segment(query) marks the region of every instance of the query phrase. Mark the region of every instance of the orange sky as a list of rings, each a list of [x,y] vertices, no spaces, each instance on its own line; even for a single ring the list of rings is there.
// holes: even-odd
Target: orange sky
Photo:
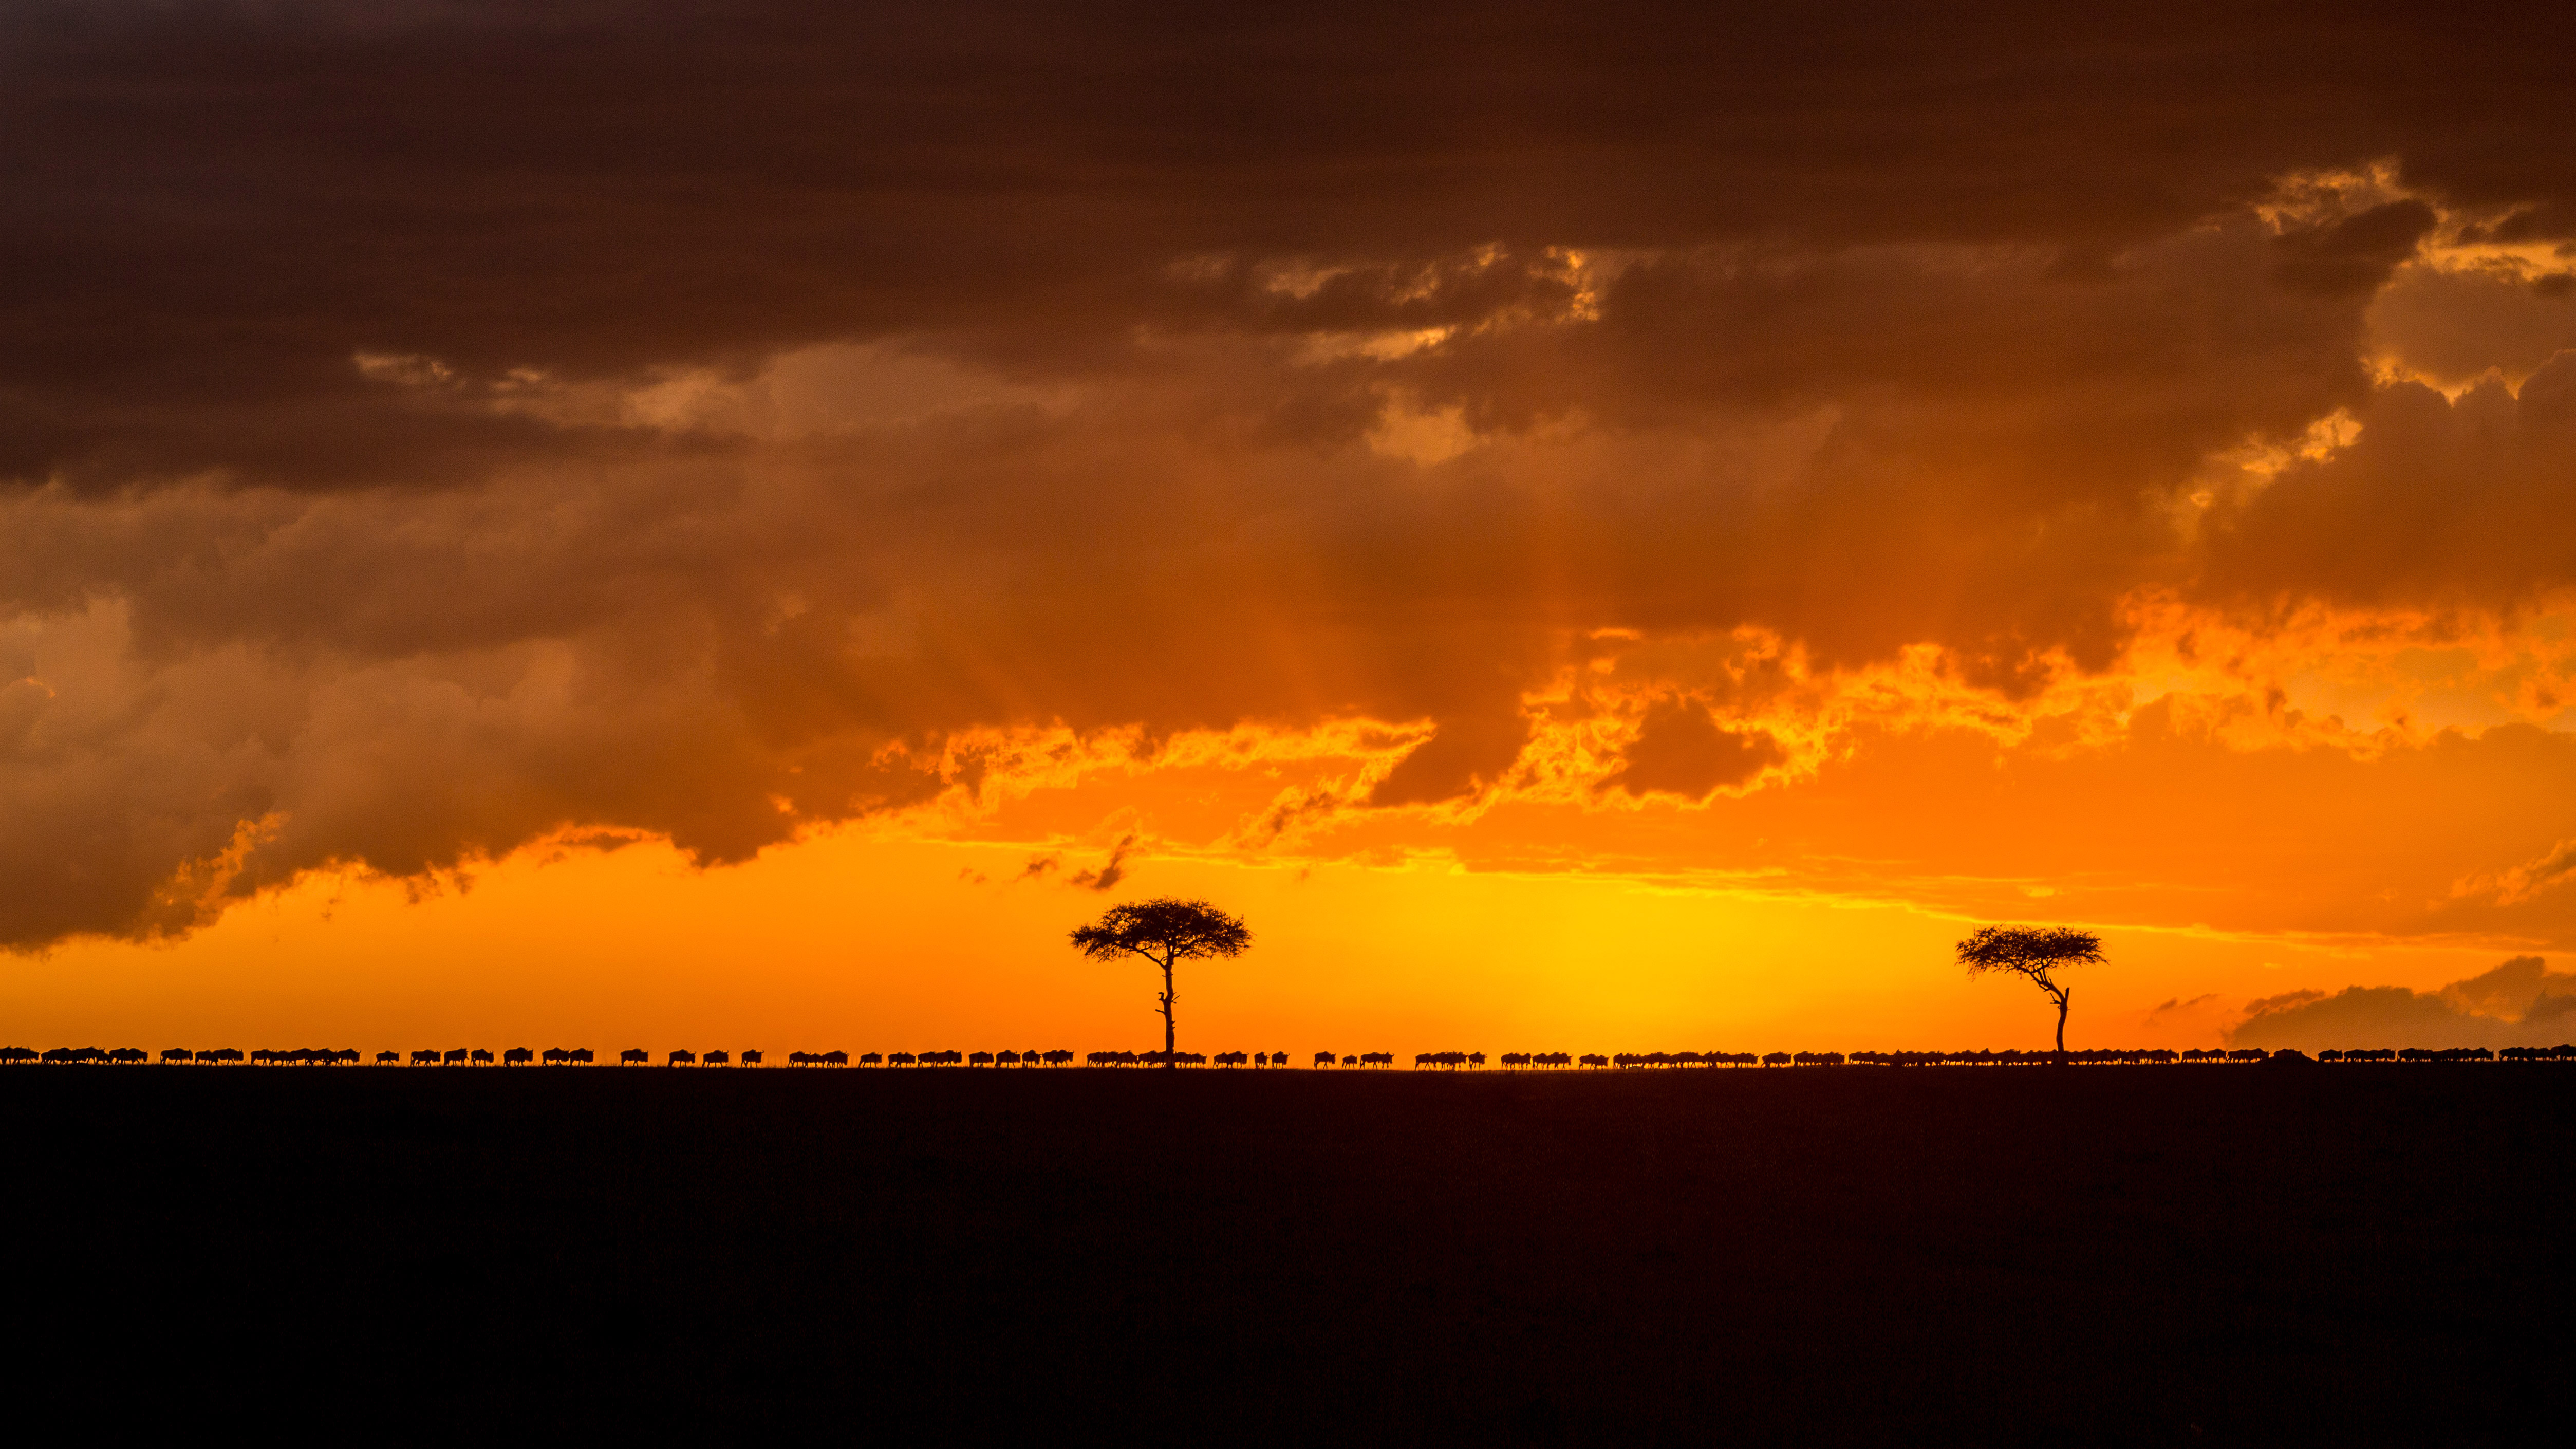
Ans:
[[[2071,1045],[2363,1044],[2576,1037],[2576,775],[2576,178],[2546,130],[2565,84],[2511,28],[2300,34],[2245,20],[1949,10],[1918,31],[1867,6],[1752,19],[1644,4],[1569,20],[1318,13],[1276,26],[1178,8],[1092,18],[1013,0],[978,26],[914,26],[786,0],[706,6],[211,10],[1,21],[0,164],[28,180],[0,239],[0,787],[0,1031],[24,1044],[1144,1047],[1156,1040],[1149,978],[1081,961],[1063,935],[1115,900],[1201,894],[1249,918],[1255,951],[1183,979],[1182,1044],[1204,1050],[1810,1049],[2043,1045],[2055,1022],[2039,993],[1960,975],[1949,946],[1988,920],[2098,929],[2112,961],[2077,981]]]

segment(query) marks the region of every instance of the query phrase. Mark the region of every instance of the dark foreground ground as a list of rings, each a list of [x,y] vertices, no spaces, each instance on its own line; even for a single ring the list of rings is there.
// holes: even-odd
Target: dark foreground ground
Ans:
[[[1815,1069],[1528,1078],[1268,1073],[0,1068],[14,1420],[65,1406],[103,1434],[181,1424],[335,1437],[805,1431],[843,1442],[905,1437],[1345,1442],[2500,1442],[2569,1425],[2576,1066]]]

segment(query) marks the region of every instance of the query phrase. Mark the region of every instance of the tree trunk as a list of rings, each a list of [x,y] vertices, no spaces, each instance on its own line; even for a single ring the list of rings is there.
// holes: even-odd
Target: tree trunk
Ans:
[[[2059,1014],[2056,1041],[2056,1064],[2063,1066],[2066,1062],[2066,1050],[2064,1040],[2064,1034],[2071,996],[2071,989],[2062,990],[2058,995]]]
[[[1177,1070],[1176,1049],[1176,1034],[1173,1014],[1174,992],[1172,963],[1167,960],[1164,964],[1165,990],[1161,998],[1161,1009],[1166,1021],[1165,1066],[1167,1070]]]

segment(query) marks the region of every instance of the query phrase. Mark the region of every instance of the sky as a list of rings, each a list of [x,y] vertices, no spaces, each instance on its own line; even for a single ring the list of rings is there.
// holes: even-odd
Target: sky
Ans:
[[[2045,1046],[2056,1014],[2036,990],[1959,971],[1953,943],[1989,921],[2095,930],[2110,959],[2075,978],[2069,1046],[2505,1044],[2575,1037],[2576,587],[2576,153],[2564,145],[2563,17],[2543,5],[1916,5],[1195,5],[0,1],[0,991],[0,1034],[32,1044],[957,1048],[1158,1046],[1151,972],[1082,961],[1065,934],[1120,900],[1200,896],[1247,918],[1254,949],[1181,980],[1182,1045],[1201,1050],[1825,1050]]]

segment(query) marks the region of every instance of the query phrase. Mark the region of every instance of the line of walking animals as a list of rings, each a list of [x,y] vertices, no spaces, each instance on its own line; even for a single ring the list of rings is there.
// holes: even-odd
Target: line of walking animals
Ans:
[[[2007,1050],[1966,1052],[1744,1053],[1705,1052],[1592,1054],[1504,1053],[1496,1061],[1505,1071],[1736,1067],[2030,1065],[2058,1060],[2054,1052]],[[786,1064],[798,1067],[890,1066],[1063,1067],[1078,1059],[1070,1049],[963,1053],[955,1050],[851,1054],[845,1051],[787,1053]],[[376,1065],[451,1066],[590,1065],[596,1060],[590,1048],[500,1051],[466,1048],[376,1052]],[[2576,1060],[2576,1044],[2551,1047],[2326,1050],[2313,1060],[2332,1062],[2443,1062]],[[2244,1063],[2276,1059],[2310,1060],[2300,1053],[2242,1049],[2107,1049],[2066,1052],[2065,1060],[2078,1064]],[[1079,1058],[1088,1067],[1174,1066],[1284,1068],[1292,1065],[1290,1053],[1094,1051]],[[350,1065],[364,1060],[356,1049],[259,1050],[168,1048],[157,1057],[164,1064]],[[141,1064],[154,1059],[143,1049],[0,1047],[0,1063]],[[1388,1051],[1345,1055],[1314,1052],[1312,1068],[1390,1069],[1398,1058]],[[1412,1061],[1416,1070],[1477,1070],[1488,1065],[1486,1053],[1420,1052]],[[664,1060],[667,1066],[730,1066],[737,1060],[733,1052],[672,1050]],[[639,1047],[619,1052],[619,1065],[651,1065],[652,1054]],[[764,1066],[763,1051],[742,1050],[739,1065]]]

